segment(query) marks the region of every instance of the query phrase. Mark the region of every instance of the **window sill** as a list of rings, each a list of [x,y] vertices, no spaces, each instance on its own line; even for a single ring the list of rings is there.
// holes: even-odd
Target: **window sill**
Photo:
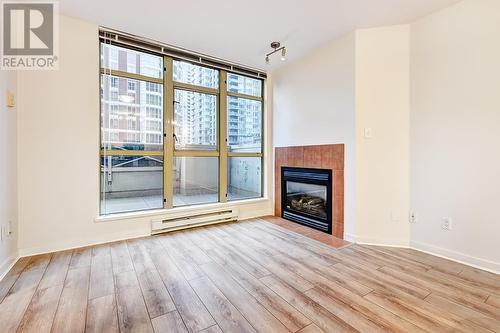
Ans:
[[[224,203],[218,203],[198,205],[179,207],[168,209],[162,209],[142,211],[112,214],[108,215],[101,215],[95,218],[94,222],[98,223],[132,219],[154,217],[152,218],[164,217],[175,214],[190,212],[203,212],[204,210],[211,209],[240,206],[245,205],[263,203],[269,201],[269,198],[264,197],[260,198],[235,201]]]

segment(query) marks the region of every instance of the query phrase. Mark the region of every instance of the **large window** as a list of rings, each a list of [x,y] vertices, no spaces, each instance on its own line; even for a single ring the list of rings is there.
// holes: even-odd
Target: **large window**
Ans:
[[[263,173],[262,128],[263,100],[263,80],[174,59],[170,57],[142,52],[115,45],[101,43],[101,215],[108,214],[257,198],[262,196]]]

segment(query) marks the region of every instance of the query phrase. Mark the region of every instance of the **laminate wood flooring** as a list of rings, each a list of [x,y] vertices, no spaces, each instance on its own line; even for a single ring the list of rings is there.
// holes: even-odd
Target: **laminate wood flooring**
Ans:
[[[357,245],[311,237],[260,219],[254,219],[240,222],[193,229],[155,236],[29,257],[20,259],[0,283],[0,332],[180,332],[184,333],[297,332],[301,333],[326,332],[500,332],[500,276],[414,250],[406,249]],[[339,250],[329,245],[343,246]]]

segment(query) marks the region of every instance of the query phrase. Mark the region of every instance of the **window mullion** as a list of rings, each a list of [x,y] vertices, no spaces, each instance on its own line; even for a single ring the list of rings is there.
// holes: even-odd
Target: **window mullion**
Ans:
[[[164,176],[164,208],[173,208],[173,182],[174,174],[173,176],[174,148],[174,140],[173,136],[174,130],[173,126],[174,122],[174,97],[173,74],[173,60],[169,57],[164,57],[164,85],[163,83],[164,91],[164,102],[163,106],[164,112],[164,168],[163,172]]]
[[[227,178],[228,180],[227,171],[228,173],[227,166],[228,166],[227,159],[227,72],[222,70],[221,70],[219,74],[219,81],[220,79],[219,88],[219,156],[219,202],[227,202]]]

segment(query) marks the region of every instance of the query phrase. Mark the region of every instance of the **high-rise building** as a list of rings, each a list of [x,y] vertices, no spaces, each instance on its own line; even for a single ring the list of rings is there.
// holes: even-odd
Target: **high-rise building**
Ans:
[[[230,96],[228,99],[228,143],[232,150],[240,150],[243,145],[245,150],[253,150],[260,147],[261,141],[260,137],[261,129],[261,120],[262,104],[257,101]],[[261,96],[261,85],[260,81],[239,75],[229,73],[227,81],[228,91],[233,92],[243,92],[248,95],[257,96]]]
[[[161,84],[124,78],[115,77],[110,75],[103,75],[101,85],[101,111],[102,141],[104,146],[109,149],[114,148],[156,150],[162,149],[163,141],[163,88]],[[154,73],[158,76],[162,75],[163,67],[162,58],[107,45],[103,49],[101,61],[110,69],[137,74],[147,74]]]
[[[161,84],[103,75],[101,84],[102,92],[102,126],[103,144],[109,147],[131,149],[138,147],[148,150],[162,149],[163,141],[163,88]],[[174,111],[175,116],[174,129],[177,149],[216,149],[217,139],[217,96],[198,92],[176,89],[174,95],[175,104]],[[228,144],[232,151],[255,149],[260,146],[261,118],[261,102],[237,97],[228,97]],[[102,60],[110,69],[139,74],[155,74],[161,77],[163,69],[162,58],[106,45],[102,52],[103,56]],[[173,77],[175,81],[195,85],[217,89],[219,84],[218,71],[209,68],[175,60]],[[249,95],[260,96],[262,87],[260,81],[239,75],[229,73],[227,79],[228,91],[243,92]]]

